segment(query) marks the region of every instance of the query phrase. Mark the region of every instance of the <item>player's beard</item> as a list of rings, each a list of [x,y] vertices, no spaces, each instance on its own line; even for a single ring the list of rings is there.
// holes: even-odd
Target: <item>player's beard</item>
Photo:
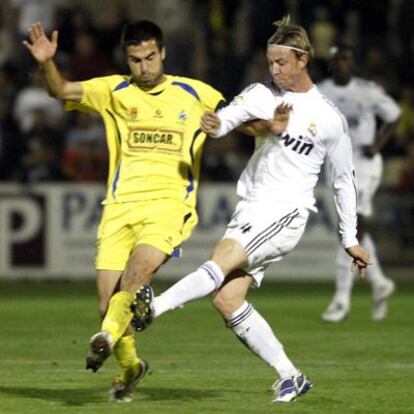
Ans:
[[[163,70],[161,70],[156,74],[149,74],[142,76],[137,79],[135,79],[135,81],[140,88],[145,89],[150,89],[156,86],[162,82],[163,80],[164,75]]]

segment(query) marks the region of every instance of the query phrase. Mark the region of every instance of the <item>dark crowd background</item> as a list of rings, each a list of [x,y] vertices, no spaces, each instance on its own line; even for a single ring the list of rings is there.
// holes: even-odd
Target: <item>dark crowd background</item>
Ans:
[[[294,21],[307,29],[315,51],[315,60],[312,65],[312,76],[316,83],[329,75],[328,64],[331,46],[346,41],[354,47],[358,58],[357,74],[380,83],[402,106],[402,116],[395,134],[385,149],[385,170],[381,190],[390,193],[414,193],[414,0],[250,0],[2,0],[0,8],[0,181],[31,183],[64,181],[75,182],[105,182],[107,170],[107,154],[102,123],[96,115],[76,113],[65,114],[61,102],[48,97],[33,59],[21,43],[31,22],[40,20],[49,34],[54,28],[59,30],[58,65],[69,80],[81,80],[114,73],[128,73],[119,44],[121,29],[126,22],[136,19],[150,19],[160,25],[165,33],[167,53],[166,73],[198,78],[215,86],[229,99],[251,82],[266,80],[269,76],[265,58],[266,41],[273,31],[272,22],[289,13]],[[203,167],[204,181],[235,181],[253,149],[253,140],[234,132],[227,140],[207,141]]]

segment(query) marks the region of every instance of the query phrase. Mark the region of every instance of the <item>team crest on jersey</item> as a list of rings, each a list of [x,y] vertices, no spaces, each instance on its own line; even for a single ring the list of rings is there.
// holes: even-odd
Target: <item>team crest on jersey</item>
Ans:
[[[244,97],[242,95],[238,95],[233,99],[232,104],[233,104],[237,105],[242,103],[244,101]]]
[[[180,123],[184,123],[187,119],[187,115],[185,111],[183,110],[181,110],[178,115],[178,120]]]
[[[132,121],[136,121],[138,118],[138,108],[136,107],[133,107],[129,108],[129,119]]]
[[[312,136],[313,137],[315,137],[317,133],[317,128],[315,123],[313,122],[311,122],[308,127],[307,130]]]
[[[153,117],[156,118],[163,118],[163,115],[161,109],[157,109],[155,112]]]

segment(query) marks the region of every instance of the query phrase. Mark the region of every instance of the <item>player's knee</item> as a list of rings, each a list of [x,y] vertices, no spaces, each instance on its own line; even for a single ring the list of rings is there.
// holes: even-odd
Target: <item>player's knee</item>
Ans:
[[[153,275],[155,274],[156,268],[153,266],[144,264],[139,266],[130,268],[126,271],[122,280],[122,284],[121,285],[123,290],[134,291],[139,287],[146,284],[150,284],[152,280]]]

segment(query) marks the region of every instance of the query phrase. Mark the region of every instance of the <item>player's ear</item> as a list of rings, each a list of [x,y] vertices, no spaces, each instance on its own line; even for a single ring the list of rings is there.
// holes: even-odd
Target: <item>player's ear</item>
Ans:
[[[308,63],[308,55],[306,54],[301,54],[298,58],[298,65],[300,69],[300,70],[304,70],[307,67]]]
[[[161,59],[164,60],[166,56],[166,50],[164,46],[161,48]]]

